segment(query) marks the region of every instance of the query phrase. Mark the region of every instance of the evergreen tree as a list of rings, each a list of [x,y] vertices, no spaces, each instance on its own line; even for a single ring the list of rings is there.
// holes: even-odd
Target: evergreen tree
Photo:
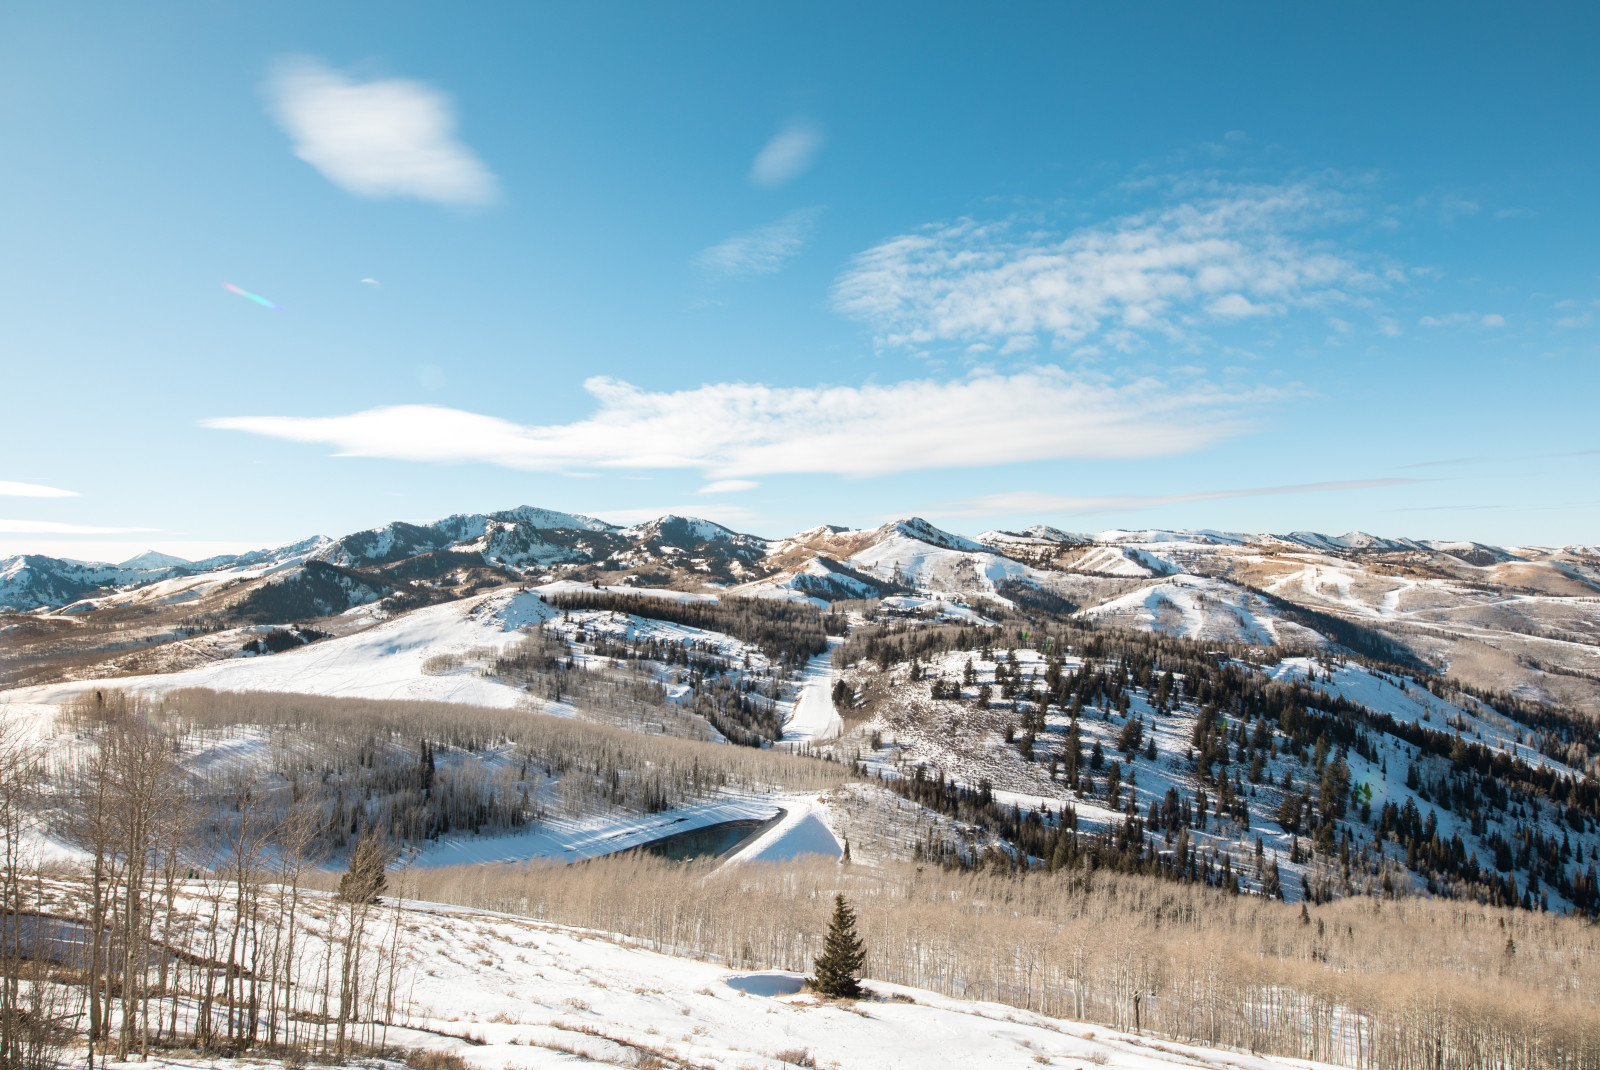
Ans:
[[[371,828],[361,837],[352,853],[347,871],[339,879],[337,897],[349,904],[370,904],[376,902],[387,887],[385,872],[389,861],[386,845]]]
[[[815,975],[809,982],[819,993],[828,996],[854,998],[861,994],[857,976],[865,962],[865,947],[855,930],[856,917],[842,895],[838,894],[822,954],[814,960]]]

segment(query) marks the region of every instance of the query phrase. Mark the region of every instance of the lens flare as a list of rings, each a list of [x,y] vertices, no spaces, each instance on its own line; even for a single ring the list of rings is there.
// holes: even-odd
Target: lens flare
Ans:
[[[222,283],[223,288],[233,293],[246,298],[276,312],[280,307],[268,299],[256,294],[247,291],[231,283]]]

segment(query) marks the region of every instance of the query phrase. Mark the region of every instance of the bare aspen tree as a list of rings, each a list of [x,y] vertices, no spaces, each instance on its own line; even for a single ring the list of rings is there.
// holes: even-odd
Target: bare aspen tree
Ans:
[[[150,956],[148,937],[152,923],[148,913],[155,903],[156,853],[161,837],[161,826],[170,816],[177,801],[177,766],[167,739],[140,717],[126,717],[110,728],[102,745],[111,754],[107,770],[112,779],[111,815],[115,830],[114,848],[120,853],[123,879],[121,922],[117,941],[120,953],[118,1057],[125,1061],[133,1047],[148,1055],[148,1019],[145,992]]]
[[[88,1012],[87,1055],[89,1070],[93,1070],[95,1046],[106,1038],[108,1003],[106,999],[112,916],[119,870],[115,848],[116,828],[112,771],[114,751],[95,739],[65,770],[63,834],[89,856],[88,898],[85,922],[88,957],[85,996]],[[81,727],[93,731],[120,720],[124,712],[114,693],[109,704],[100,692],[78,712]]]
[[[362,953],[368,921],[387,883],[385,874],[389,861],[387,846],[376,830],[369,827],[355,845],[346,871],[339,881],[337,897],[340,904],[343,923],[338,1011],[335,1045],[339,1055],[346,1054],[347,1027],[359,1009],[359,990]]]
[[[284,1042],[292,1046],[299,1043],[295,1012],[297,1003],[299,975],[297,969],[302,948],[297,936],[300,923],[301,887],[305,871],[322,856],[317,841],[322,806],[320,796],[309,796],[293,803],[278,824],[276,834],[278,894],[276,899],[277,913],[271,956],[269,1003],[266,1016],[269,1044]]]
[[[35,799],[33,784],[40,766],[35,749],[19,739],[15,725],[0,721],[0,851],[0,922],[5,926],[0,932],[0,1060],[11,1067],[21,1064],[27,1020],[24,968],[27,957],[25,910],[24,834]],[[31,929],[37,939],[37,924]]]

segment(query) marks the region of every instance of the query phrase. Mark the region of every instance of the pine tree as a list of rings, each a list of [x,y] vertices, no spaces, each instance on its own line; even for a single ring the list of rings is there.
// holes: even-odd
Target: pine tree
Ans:
[[[376,902],[386,888],[385,870],[389,862],[386,846],[380,838],[370,830],[362,836],[352,854],[347,871],[341,876],[338,886],[338,898],[349,904],[370,904]]]
[[[815,976],[809,980],[812,987],[825,996],[852,998],[859,996],[861,992],[857,977],[865,961],[865,947],[855,930],[856,917],[840,893],[836,898],[835,908],[822,953],[814,962]]]

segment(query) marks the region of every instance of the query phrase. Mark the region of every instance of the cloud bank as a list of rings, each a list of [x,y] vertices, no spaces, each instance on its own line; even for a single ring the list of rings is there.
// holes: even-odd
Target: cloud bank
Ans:
[[[1074,346],[1098,335],[1117,348],[1133,348],[1147,332],[1178,338],[1199,325],[1286,314],[1291,309],[1331,303],[1379,281],[1348,256],[1306,243],[1294,235],[1345,215],[1340,196],[1306,185],[1229,187],[1206,198],[1120,218],[1060,236],[1023,231],[1019,223],[964,220],[930,226],[891,239],[856,256],[836,282],[832,298],[838,311],[872,325],[882,346],[916,346],[943,343],[1024,349],[1043,339],[1057,346]]]
[[[437,462],[483,462],[532,471],[605,468],[698,469],[713,481],[789,473],[818,473],[862,477],[921,469],[986,466],[1041,459],[1146,457],[1193,451],[1244,429],[1244,412],[1279,396],[1270,390],[1232,391],[1201,382],[1179,388],[1147,379],[1119,383],[1045,367],[1010,375],[987,374],[960,381],[911,380],[889,385],[787,388],[745,383],[718,383],[675,392],[648,392],[609,377],[590,378],[584,385],[599,405],[590,418],[567,424],[533,426],[456,409],[425,405],[390,406],[332,417],[227,417],[202,421],[203,426],[333,446],[337,455]]]
[[[303,58],[282,63],[269,82],[268,93],[272,113],[292,141],[294,153],[348,192],[365,197],[403,196],[452,205],[483,205],[496,199],[498,184],[490,170],[455,137],[455,116],[449,97],[425,83],[404,78],[356,82],[314,59]]]

